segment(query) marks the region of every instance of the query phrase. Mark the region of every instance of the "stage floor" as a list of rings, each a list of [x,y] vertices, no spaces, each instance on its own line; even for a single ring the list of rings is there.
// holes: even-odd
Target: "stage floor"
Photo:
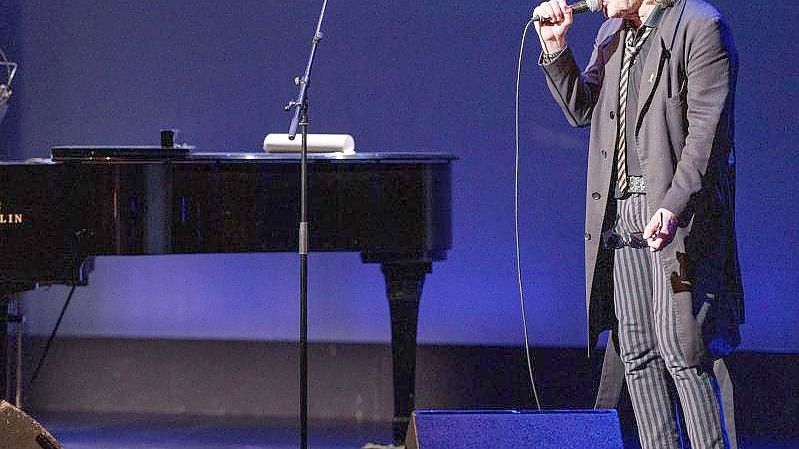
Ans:
[[[68,414],[61,413],[41,415],[34,417],[56,436],[66,449],[287,449],[300,447],[296,422],[284,420],[270,420],[250,418],[165,416]],[[362,423],[312,422],[309,431],[309,447],[315,449],[358,449],[371,442],[384,444],[391,441],[390,424]],[[740,449],[799,449],[799,438],[791,437],[743,435],[740,440]],[[627,439],[624,449],[638,449],[637,442]]]
[[[298,424],[288,420],[272,420],[244,417],[196,417],[180,416],[59,414],[42,415],[34,417],[44,426],[68,449],[280,449],[299,448]],[[309,429],[309,447],[319,449],[359,448],[370,442],[390,442],[391,434],[390,424],[323,422],[312,422]]]

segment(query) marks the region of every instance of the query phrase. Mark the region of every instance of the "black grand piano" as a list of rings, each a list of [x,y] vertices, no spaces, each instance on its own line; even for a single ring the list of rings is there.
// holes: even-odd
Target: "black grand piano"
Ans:
[[[299,208],[299,156],[258,153],[180,153],[148,148],[53,148],[53,158],[0,163],[0,313],[5,313],[9,295],[50,283],[86,284],[88,263],[94,256],[296,251]],[[391,315],[394,386],[394,440],[401,443],[414,403],[417,314],[424,278],[434,262],[444,260],[451,245],[451,155],[439,153],[361,153],[349,155],[309,155],[309,214],[311,251],[358,251],[364,263],[379,263],[384,274]],[[0,391],[6,391],[6,370],[0,370]]]

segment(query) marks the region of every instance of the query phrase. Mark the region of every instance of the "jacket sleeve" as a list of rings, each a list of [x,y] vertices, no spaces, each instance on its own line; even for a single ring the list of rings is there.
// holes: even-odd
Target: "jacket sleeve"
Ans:
[[[688,129],[684,147],[677,163],[671,185],[666,192],[661,206],[678,215],[684,212],[692,195],[701,191],[703,178],[706,172],[727,107],[731,107],[734,94],[737,61],[731,34],[719,16],[706,21],[699,27],[695,36],[686,43],[687,110],[686,115]]]
[[[557,58],[548,63],[544,62],[543,53],[538,63],[542,68],[546,76],[548,86],[553,96],[561,107],[569,123],[575,127],[582,127],[590,125],[591,114],[598,98],[604,73],[604,61],[600,60],[597,44],[595,42],[591,59],[586,69],[582,73],[578,67],[571,49],[567,47]]]

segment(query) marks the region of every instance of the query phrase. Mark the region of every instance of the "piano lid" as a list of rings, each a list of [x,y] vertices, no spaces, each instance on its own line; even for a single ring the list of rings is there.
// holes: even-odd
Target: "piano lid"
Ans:
[[[60,162],[126,162],[166,161],[180,163],[202,162],[237,163],[259,162],[272,163],[297,163],[300,159],[300,154],[290,153],[236,152],[211,152],[195,153],[190,151],[191,147],[164,148],[157,146],[58,146],[51,149],[52,158],[48,159],[31,159],[24,162],[37,163]],[[436,152],[370,152],[353,154],[335,153],[308,153],[308,162],[334,163],[338,161],[346,163],[407,163],[420,162],[425,163],[450,162],[458,158],[450,153]]]

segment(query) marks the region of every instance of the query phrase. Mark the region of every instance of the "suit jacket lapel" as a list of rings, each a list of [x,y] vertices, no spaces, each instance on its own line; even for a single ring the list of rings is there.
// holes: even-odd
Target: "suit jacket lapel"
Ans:
[[[603,46],[606,52],[610,52],[605,63],[603,81],[603,88],[606,101],[610,102],[608,109],[618,112],[619,104],[619,85],[622,60],[624,54],[623,31],[623,21],[619,20],[617,29],[609,33],[606,39],[607,45]]]
[[[653,34],[648,37],[653,40],[651,48],[647,55],[644,65],[643,73],[640,81],[638,103],[638,111],[636,123],[636,131],[640,127],[641,121],[652,96],[660,80],[660,64],[664,57],[664,52],[669,52],[673,43],[674,36],[685,6],[686,0],[681,0],[671,7],[669,7],[663,12],[663,16]]]

